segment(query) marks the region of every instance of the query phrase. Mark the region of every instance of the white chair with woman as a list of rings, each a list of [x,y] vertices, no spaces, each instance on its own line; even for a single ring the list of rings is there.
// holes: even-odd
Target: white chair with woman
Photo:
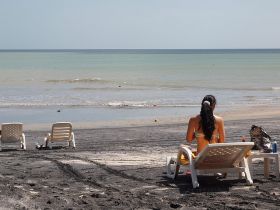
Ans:
[[[175,179],[179,172],[180,167],[183,165],[187,166],[191,173],[193,188],[199,187],[199,184],[197,180],[197,172],[214,173],[224,173],[224,177],[229,172],[236,172],[240,173],[244,171],[246,180],[249,184],[253,183],[250,173],[247,161],[245,157],[249,150],[253,147],[253,143],[248,142],[246,143],[242,142],[238,143],[224,143],[225,138],[224,123],[221,117],[214,115],[213,111],[214,111],[216,104],[216,98],[212,95],[206,95],[203,99],[201,105],[201,110],[199,115],[190,118],[187,131],[186,138],[187,142],[190,143],[195,139],[197,142],[197,148],[195,152],[189,145],[181,145],[176,158],[167,158],[167,176]]]

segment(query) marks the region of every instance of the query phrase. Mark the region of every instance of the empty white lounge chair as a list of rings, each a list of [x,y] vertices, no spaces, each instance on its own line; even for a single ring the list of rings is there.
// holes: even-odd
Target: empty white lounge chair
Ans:
[[[1,127],[0,144],[0,151],[1,151],[3,146],[6,145],[13,145],[17,144],[20,145],[20,148],[26,150],[26,146],[25,135],[23,132],[23,124],[21,123],[3,123]]]
[[[47,136],[45,139],[45,146],[47,147],[49,143],[51,148],[51,143],[67,141],[69,148],[71,143],[74,148],[76,147],[75,142],[74,132],[72,130],[72,124],[69,122],[57,122],[52,125],[52,131],[50,134],[49,132]]]

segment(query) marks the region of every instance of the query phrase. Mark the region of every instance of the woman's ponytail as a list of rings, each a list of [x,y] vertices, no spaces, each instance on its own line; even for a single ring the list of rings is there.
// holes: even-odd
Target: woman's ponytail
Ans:
[[[216,100],[214,96],[212,95],[206,95],[202,101],[200,115],[201,119],[200,123],[202,128],[202,130],[205,136],[205,140],[206,138],[209,142],[212,138],[212,136],[215,129],[215,118],[213,113],[213,109],[216,104]]]

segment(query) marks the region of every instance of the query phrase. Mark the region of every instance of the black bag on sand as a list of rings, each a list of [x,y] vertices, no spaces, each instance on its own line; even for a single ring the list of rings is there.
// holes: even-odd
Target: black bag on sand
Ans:
[[[265,153],[269,153],[272,151],[271,146],[271,138],[262,127],[254,125],[252,125],[250,130],[251,142],[254,142],[255,146],[254,144],[253,150],[260,150]]]

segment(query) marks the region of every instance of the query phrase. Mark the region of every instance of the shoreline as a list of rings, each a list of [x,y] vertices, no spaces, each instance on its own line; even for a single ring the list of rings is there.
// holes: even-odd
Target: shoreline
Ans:
[[[190,116],[186,116],[170,117],[166,116],[164,117],[158,117],[139,119],[112,120],[91,122],[83,121],[85,122],[71,122],[74,129],[88,129],[111,128],[124,128],[148,126],[154,126],[183,124],[187,125]],[[223,117],[225,122],[229,121],[240,120],[252,120],[257,119],[276,118],[280,116],[280,105],[278,106],[254,106],[239,108],[234,108],[230,110],[219,112],[218,108],[216,113],[219,116]],[[50,130],[52,125],[54,122],[48,123],[24,123],[24,130],[29,131],[46,131]]]

